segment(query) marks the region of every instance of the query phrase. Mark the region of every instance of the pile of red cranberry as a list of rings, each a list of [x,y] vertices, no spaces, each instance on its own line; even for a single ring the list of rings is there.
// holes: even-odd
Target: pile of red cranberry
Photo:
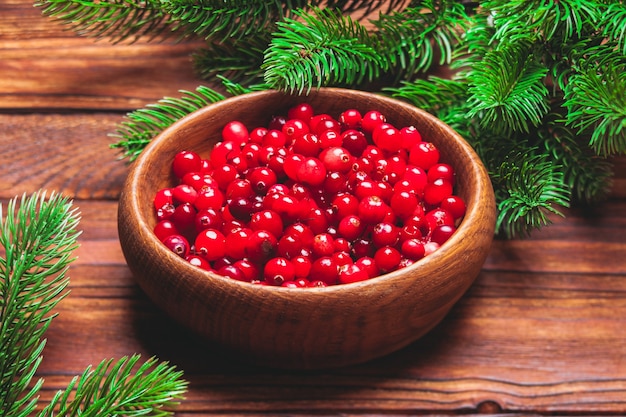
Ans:
[[[431,142],[423,141],[419,131],[412,126],[399,128],[387,122],[385,115],[375,109],[363,114],[353,109],[346,110],[335,118],[328,114],[316,114],[311,105],[304,103],[290,108],[286,116],[274,116],[267,126],[250,129],[239,121],[232,121],[223,128],[221,141],[215,144],[208,159],[192,151],[181,151],[173,158],[172,169],[179,182],[171,187],[159,190],[154,199],[157,221],[154,231],[157,237],[174,252],[196,266],[233,279],[266,285],[297,287],[316,287],[361,281],[407,266],[434,251],[453,234],[466,209],[464,201],[453,193],[455,174],[451,166],[440,161],[439,151]]]

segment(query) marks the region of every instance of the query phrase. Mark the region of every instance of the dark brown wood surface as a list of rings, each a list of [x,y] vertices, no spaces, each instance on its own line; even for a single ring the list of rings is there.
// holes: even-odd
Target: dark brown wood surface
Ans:
[[[45,403],[76,374],[104,359],[139,353],[169,361],[183,370],[190,384],[186,400],[178,407],[178,416],[223,415],[293,415],[398,416],[432,414],[495,414],[626,415],[626,160],[616,158],[616,175],[610,200],[592,208],[574,208],[528,240],[496,241],[477,281],[438,327],[422,339],[399,352],[365,364],[330,371],[290,372],[253,367],[184,331],[158,310],[137,287],[122,257],[116,230],[117,199],[128,168],[108,146],[113,140],[109,135],[127,111],[202,84],[192,73],[190,55],[199,44],[166,42],[113,45],[105,41],[82,38],[46,17],[27,0],[1,0],[0,7],[0,201],[43,188],[73,197],[82,214],[80,248],[70,271],[71,294],[58,305],[58,314],[46,335],[48,341],[38,375],[46,379],[40,402]]]

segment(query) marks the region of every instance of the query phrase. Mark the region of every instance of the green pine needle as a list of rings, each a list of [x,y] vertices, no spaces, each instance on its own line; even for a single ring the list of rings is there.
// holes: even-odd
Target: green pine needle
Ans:
[[[604,36],[616,42],[622,55],[626,55],[626,5],[622,2],[612,2],[608,7],[605,13],[603,13],[604,31]]]
[[[153,138],[176,121],[189,114],[207,105],[225,99],[223,95],[214,90],[204,86],[198,86],[195,92],[181,91],[181,97],[176,98],[166,97],[155,103],[127,114],[126,119],[118,127],[116,132],[110,136],[118,138],[117,142],[112,144],[111,147],[121,149],[124,156],[131,161],[135,159]]]
[[[371,37],[365,27],[348,16],[344,16],[339,10],[313,8],[310,12],[302,10],[294,11],[295,19],[288,18],[276,24],[278,28],[266,52],[263,66],[266,83],[273,88],[291,92],[304,93],[314,88],[329,85],[351,85],[374,80],[379,76],[380,72],[388,67],[386,59],[377,53],[375,38]]]
[[[222,42],[211,42],[204,48],[197,50],[193,57],[194,65],[197,74],[203,79],[212,79],[219,76],[228,77],[233,81],[246,84],[263,82],[263,73],[261,66],[263,62],[265,50],[270,42],[270,31],[253,37],[237,38],[231,38]]]
[[[551,160],[546,159],[544,155],[530,155],[525,151],[521,153],[513,153],[503,161],[497,171],[492,174],[492,178],[495,183],[498,203],[498,214],[496,222],[496,230],[507,238],[527,236],[533,231],[551,223],[550,214],[563,215],[558,207],[569,207],[570,189],[564,184],[561,173]]]
[[[555,161],[562,169],[564,182],[572,192],[572,199],[589,204],[602,200],[607,196],[611,188],[612,182],[613,166],[607,159],[599,157],[588,147],[589,137],[578,135],[566,125],[561,114],[550,114],[546,121],[544,128],[540,129],[538,133],[547,157]]]
[[[581,70],[570,77],[569,83],[565,90],[565,99],[564,106],[568,109],[567,124],[579,134],[590,134],[589,144],[598,155],[605,157],[618,154],[626,154],[626,58],[609,45],[605,44],[589,50],[590,54],[587,60],[581,64]]]
[[[492,129],[505,134],[513,132],[529,132],[530,128],[538,125],[543,117],[548,111],[548,90],[544,84],[544,78],[548,70],[538,62],[527,45],[521,44],[509,44],[499,48],[495,48],[486,53],[482,61],[476,63],[467,76],[469,80],[470,108],[469,117],[480,116],[482,125],[489,125]]]
[[[193,35],[207,39],[219,39],[223,41],[233,38],[241,39],[265,32],[267,28],[273,26],[274,22],[286,16],[291,9],[304,6],[308,2],[301,0],[290,0],[285,2],[276,0],[269,1],[263,0],[255,0],[244,2],[236,0],[171,0],[167,1],[161,0],[162,7],[170,17],[174,31],[181,31],[188,35]]]
[[[23,195],[21,199],[16,198],[9,201],[5,218],[0,204],[0,244],[5,255],[0,260],[0,347],[0,407],[4,417],[27,416],[33,411],[37,401],[36,395],[42,384],[41,379],[30,388],[28,387],[41,360],[41,354],[45,344],[43,336],[54,316],[52,311],[59,301],[67,295],[66,287],[69,281],[66,275],[69,265],[73,261],[72,252],[77,246],[79,216],[69,200],[57,194],[51,194],[48,199],[45,192],[37,192],[29,196]]]
[[[172,407],[178,404],[186,390],[187,382],[181,379],[182,373],[164,362],[160,363],[154,358],[149,359],[137,367],[140,355],[122,358],[117,361],[103,360],[95,369],[87,368],[83,374],[74,378],[65,391],[58,391],[51,402],[38,416],[43,417],[62,416],[66,417],[143,416],[168,416],[172,414]]]
[[[131,0],[111,0],[107,1],[89,0],[38,0],[34,6],[42,8],[43,15],[58,19],[67,24],[80,35],[101,38],[108,37],[113,43],[128,39],[136,40],[142,36],[155,37],[163,33],[166,27],[167,17],[161,8],[161,2],[157,0],[149,0],[138,2]]]
[[[483,2],[483,6],[491,11],[494,18],[494,25],[500,33],[505,33],[511,30],[528,32],[539,32],[545,41],[551,39],[554,34],[562,33],[567,41],[574,37],[580,38],[585,31],[585,25],[595,25],[599,20],[605,7],[601,2],[592,0],[561,0],[557,1],[535,0],[491,0]]]
[[[380,53],[387,56],[387,60],[396,67],[394,71],[408,79],[412,78],[413,74],[431,69],[438,57],[438,64],[442,65],[451,63],[454,46],[460,41],[459,33],[466,28],[468,17],[462,4],[452,0],[424,0],[418,2],[407,9],[389,14],[381,14],[378,20],[373,21],[378,31],[377,35],[381,41]]]

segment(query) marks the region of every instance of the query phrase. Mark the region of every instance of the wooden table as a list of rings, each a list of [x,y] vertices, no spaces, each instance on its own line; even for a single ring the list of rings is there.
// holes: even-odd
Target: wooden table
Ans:
[[[332,371],[290,372],[252,367],[187,333],[162,314],[136,286],[121,254],[116,231],[117,199],[128,168],[108,146],[114,140],[108,136],[128,111],[201,84],[191,71],[190,54],[199,44],[143,43],[117,45],[79,37],[51,20],[43,18],[28,0],[1,0],[0,9],[0,198],[4,205],[9,198],[41,189],[54,190],[72,197],[82,213],[79,259],[70,267],[71,294],[57,306],[59,314],[47,333],[48,342],[38,374],[45,379],[42,404],[90,364],[135,353],[167,360],[183,370],[190,384],[187,398],[178,409],[178,416],[217,415],[292,415],[399,416],[429,414],[502,414],[618,415],[626,413],[626,161],[618,158],[611,199],[596,208],[568,210],[566,219],[554,218],[554,224],[528,240],[496,241],[479,278],[445,320],[427,336],[403,350],[373,362]]]

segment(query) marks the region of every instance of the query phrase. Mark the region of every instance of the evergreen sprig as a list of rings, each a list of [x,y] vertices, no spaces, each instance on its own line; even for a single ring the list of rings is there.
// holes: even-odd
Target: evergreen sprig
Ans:
[[[404,10],[380,15],[378,19],[372,22],[376,27],[377,31],[376,36],[381,39],[379,53],[386,56],[391,65],[395,67],[392,71],[396,79],[405,79],[418,73],[427,71],[431,69],[437,56],[439,65],[450,64],[454,47],[460,40],[460,36],[468,21],[464,6],[460,3],[438,0],[426,0]]]
[[[69,278],[67,274],[70,265],[74,260],[73,252],[78,246],[80,215],[69,199],[53,192],[49,197],[44,190],[9,200],[6,215],[0,204],[0,245],[2,249],[0,259],[0,361],[0,409],[2,417],[28,417],[34,414],[38,403],[38,394],[44,383],[43,379],[32,381],[41,362],[45,343],[44,335],[55,316],[54,308],[68,293]],[[80,378],[74,378],[65,391],[59,391],[48,406],[37,414],[42,417],[63,416],[83,416],[102,417],[115,415],[138,416],[166,416],[172,413],[171,408],[186,390],[187,382],[182,379],[182,373],[164,361],[160,363],[154,357],[139,365],[139,354],[114,361],[104,360],[93,371],[89,367]]]
[[[29,389],[29,385],[40,362],[45,342],[43,336],[54,316],[52,311],[59,301],[67,295],[66,288],[68,284],[67,269],[73,259],[72,251],[78,246],[76,240],[79,234],[76,228],[80,217],[66,198],[54,193],[47,200],[44,191],[28,197],[24,195],[20,200],[12,199],[8,204],[5,218],[0,204],[0,244],[5,255],[0,260],[0,347],[0,410],[4,410],[4,416],[26,416],[33,412],[37,402],[37,394],[43,381],[39,380]]]
[[[548,90],[543,82],[548,69],[537,61],[535,56],[530,53],[530,47],[522,43],[513,43],[489,50],[467,75],[469,83],[470,105],[471,109],[468,113],[468,117],[479,117],[482,124],[489,125],[495,130],[504,134],[509,134],[513,132],[529,132],[530,128],[539,125],[543,117],[549,111],[548,100]]]
[[[38,416],[43,417],[63,416],[68,417],[129,416],[168,416],[172,412],[163,407],[171,408],[186,391],[186,383],[181,378],[183,373],[176,370],[165,362],[160,363],[153,357],[141,364],[139,354],[128,357],[124,357],[114,362],[112,359],[102,361],[95,369],[88,367],[82,375],[73,378],[66,390],[57,392],[49,404]]]
[[[377,39],[371,36],[366,28],[357,21],[343,14],[340,10],[328,8],[324,9],[314,8],[310,10],[296,10],[294,19],[289,18],[277,23],[277,31],[266,51],[263,66],[265,81],[270,87],[300,94],[308,92],[313,88],[331,84],[344,86],[374,81],[388,66],[387,59],[377,53]]]
[[[35,2],[35,6],[41,7],[43,15],[55,18],[67,24],[79,34],[96,38],[109,38],[113,43],[129,39],[136,40],[143,36],[153,38],[165,33],[168,17],[163,10],[161,0],[149,0],[138,2],[134,0],[111,0],[107,1],[89,0],[43,0]]]
[[[148,143],[158,134],[177,120],[207,105],[224,99],[225,97],[215,90],[204,86],[198,86],[195,92],[187,91],[181,91],[181,97],[166,97],[155,103],[134,111],[126,115],[126,120],[120,124],[116,132],[112,134],[117,140],[111,147],[123,149],[123,156],[133,160],[137,157]]]

